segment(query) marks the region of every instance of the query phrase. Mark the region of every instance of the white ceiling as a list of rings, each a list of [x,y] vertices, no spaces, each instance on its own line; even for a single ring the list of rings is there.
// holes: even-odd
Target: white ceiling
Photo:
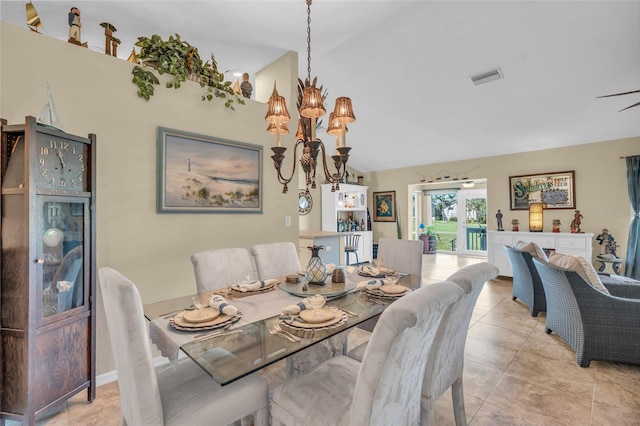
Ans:
[[[347,143],[353,147],[350,165],[364,172],[520,152],[636,136],[640,136],[640,106],[618,113],[621,109],[640,101],[640,93],[599,100],[597,96],[640,89],[640,1],[347,1],[315,0],[312,6],[312,73],[329,92],[328,111],[337,96],[351,96],[358,121],[350,125]],[[197,47],[203,59],[214,53],[220,69],[230,71],[229,80],[238,71],[254,73],[289,50],[299,51],[300,75],[306,77],[306,5],[304,0],[282,1],[52,1],[34,1],[46,36],[67,40],[67,14],[72,5],[82,10],[82,38],[92,49],[102,51],[105,42],[100,22],[109,22],[118,29],[114,35],[120,39],[119,56],[126,59],[139,36],[180,34],[184,40]],[[25,1],[1,1],[0,20],[25,28]],[[468,77],[500,66],[505,79],[475,88]],[[320,135],[328,142],[333,137]]]

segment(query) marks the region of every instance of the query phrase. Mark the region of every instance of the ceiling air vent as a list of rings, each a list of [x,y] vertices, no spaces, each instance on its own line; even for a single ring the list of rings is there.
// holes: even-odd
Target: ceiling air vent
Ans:
[[[496,68],[489,71],[481,73],[476,75],[470,76],[470,78],[474,86],[478,86],[484,84],[497,80],[504,78],[500,68]]]

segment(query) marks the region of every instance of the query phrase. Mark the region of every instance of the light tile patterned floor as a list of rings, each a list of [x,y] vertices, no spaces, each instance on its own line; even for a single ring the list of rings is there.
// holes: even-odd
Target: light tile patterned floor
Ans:
[[[589,369],[580,368],[571,349],[557,336],[544,334],[544,314],[531,318],[525,306],[511,300],[511,280],[503,278],[488,282],[483,289],[473,314],[465,351],[464,389],[467,418],[471,426],[528,425],[612,425],[640,425],[640,366],[593,361]],[[85,402],[86,393],[82,393],[61,406],[56,412],[37,424],[46,425],[121,425],[117,382],[98,387],[96,401],[90,405]],[[423,256],[423,281],[425,285],[443,280],[462,267],[485,259],[441,254]],[[454,425],[451,397],[449,391],[439,399],[436,408],[436,425]],[[284,363],[281,362],[263,371],[272,386],[284,381]],[[351,336],[352,344],[368,339],[368,333],[357,329]]]

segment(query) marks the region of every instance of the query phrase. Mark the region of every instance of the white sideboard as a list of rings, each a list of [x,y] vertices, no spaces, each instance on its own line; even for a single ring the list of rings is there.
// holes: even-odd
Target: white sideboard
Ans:
[[[583,257],[592,263],[592,251],[593,233],[565,233],[531,232],[495,231],[488,231],[488,261],[500,269],[500,275],[507,276],[512,276],[511,266],[503,246],[507,245],[511,246],[515,245],[518,241],[531,242],[535,242],[548,252],[553,251],[560,253]]]

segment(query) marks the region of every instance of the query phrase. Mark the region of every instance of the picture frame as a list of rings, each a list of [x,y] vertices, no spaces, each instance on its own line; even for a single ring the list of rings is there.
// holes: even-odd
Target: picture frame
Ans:
[[[187,132],[159,126],[157,136],[157,212],[162,213],[262,213],[263,206],[262,157],[262,146]]]
[[[575,209],[576,205],[575,194],[575,171],[554,172],[515,176],[509,176],[510,198],[510,210],[528,210],[531,202],[540,202],[546,204],[546,209]]]
[[[385,191],[383,192],[373,192],[373,220],[376,222],[396,222],[396,216],[395,191]]]

